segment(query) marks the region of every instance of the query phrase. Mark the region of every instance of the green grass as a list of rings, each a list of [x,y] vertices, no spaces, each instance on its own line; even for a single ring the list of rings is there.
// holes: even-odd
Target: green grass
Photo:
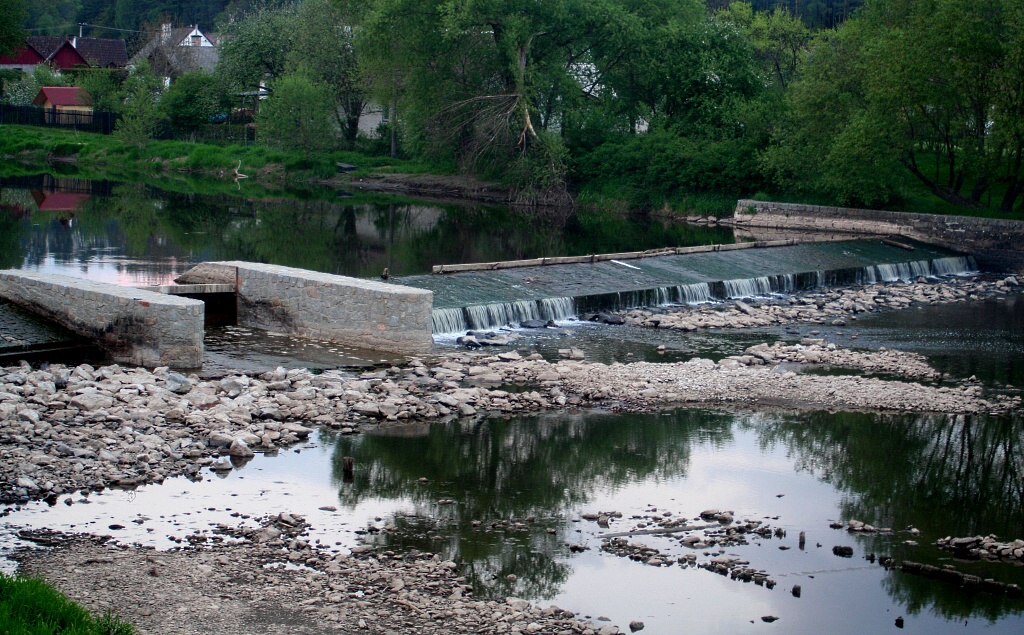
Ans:
[[[132,626],[108,614],[96,618],[83,608],[69,600],[62,594],[42,581],[34,578],[14,577],[0,574],[0,632],[4,635],[131,635],[135,632]]]
[[[78,165],[86,169],[103,169],[109,177],[121,180],[134,180],[141,176],[177,172],[232,177],[241,160],[241,171],[256,179],[271,182],[298,181],[330,178],[338,175],[336,164],[340,162],[352,164],[359,168],[351,175],[357,177],[377,173],[444,173],[421,162],[390,158],[349,151],[338,151],[313,155],[297,152],[289,152],[258,146],[193,143],[169,140],[150,140],[142,149],[121,142],[116,137],[54,128],[10,125],[3,125],[0,137],[0,155],[14,158],[22,163],[41,165],[50,161],[73,157]]]

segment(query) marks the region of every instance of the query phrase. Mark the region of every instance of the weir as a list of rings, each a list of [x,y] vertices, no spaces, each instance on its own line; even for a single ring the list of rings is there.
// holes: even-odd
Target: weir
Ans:
[[[608,259],[582,263],[535,266],[499,267],[441,275],[403,277],[404,285],[428,289],[434,293],[432,327],[434,334],[455,334],[471,330],[495,328],[528,320],[566,320],[581,313],[673,304],[692,304],[792,292],[828,286],[872,283],[953,275],[978,269],[973,259],[947,249],[912,241],[902,244],[877,240],[851,240],[832,242],[806,243],[762,248],[662,255],[624,261]]]

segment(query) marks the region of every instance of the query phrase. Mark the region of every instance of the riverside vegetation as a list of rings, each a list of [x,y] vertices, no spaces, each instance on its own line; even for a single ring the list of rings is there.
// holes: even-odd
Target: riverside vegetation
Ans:
[[[229,170],[249,156],[257,167],[273,163],[328,176],[338,150],[361,149],[365,155],[408,158],[434,172],[467,174],[504,183],[513,202],[566,203],[675,211],[726,212],[740,196],[930,212],[993,215],[1020,219],[1024,190],[1024,136],[1020,135],[1022,0],[994,0],[980,4],[954,0],[836,2],[823,0],[810,3],[586,0],[526,3],[305,0],[250,6],[243,2],[218,9],[223,35],[216,72],[185,74],[165,89],[144,63],[129,72],[73,71],[57,78],[44,67],[36,77],[6,78],[4,100],[24,104],[40,83],[76,83],[88,88],[98,108],[119,113],[120,153],[130,161],[147,160],[151,137],[192,141],[224,135],[210,130],[212,118],[225,118],[238,104],[237,95],[269,84],[270,94],[254,115],[259,146],[296,154],[271,156],[235,146],[229,151],[165,146],[157,156],[172,163],[185,155],[188,169]],[[12,0],[16,9],[4,15],[7,50],[16,44],[21,0]],[[374,133],[359,135],[359,120],[370,110],[388,117]],[[157,15],[152,7],[95,18],[129,21]],[[31,15],[32,28],[55,28],[37,7]]]

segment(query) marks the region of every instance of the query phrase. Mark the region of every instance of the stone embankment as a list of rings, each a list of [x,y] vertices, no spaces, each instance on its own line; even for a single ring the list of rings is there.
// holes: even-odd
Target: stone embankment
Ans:
[[[218,527],[212,539],[175,552],[157,552],[143,548],[117,545],[104,538],[37,532],[25,537],[58,549],[22,551],[18,558],[25,574],[40,575],[93,612],[111,611],[136,625],[138,634],[195,635],[232,632],[259,635],[275,633],[318,634],[326,631],[377,634],[418,633],[425,635],[454,633],[519,634],[616,635],[621,629],[612,625],[596,625],[556,606],[542,608],[513,597],[502,601],[476,600],[454,562],[413,550],[406,554],[378,553],[371,547],[356,547],[349,555],[305,539],[306,523],[300,516],[284,513],[263,520],[261,527]]]
[[[923,280],[913,283],[897,283],[875,284],[859,287],[815,290],[776,300],[749,302],[734,299],[731,304],[672,307],[663,309],[639,309],[621,312],[627,324],[656,328],[690,331],[700,329],[761,327],[799,323],[840,326],[846,326],[859,315],[888,310],[900,310],[915,305],[943,304],[996,297],[1019,291],[1019,281],[1012,276],[995,281],[989,281],[977,278],[954,278],[935,283]]]

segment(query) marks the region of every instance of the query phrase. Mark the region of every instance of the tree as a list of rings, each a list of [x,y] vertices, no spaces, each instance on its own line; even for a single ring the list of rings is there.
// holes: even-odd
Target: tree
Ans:
[[[91,96],[94,110],[120,113],[123,97],[121,84],[125,78],[124,72],[120,70],[102,69],[91,69],[76,74],[76,84],[84,89]]]
[[[144,59],[134,67],[123,85],[123,98],[121,108],[121,116],[116,125],[114,133],[117,138],[126,143],[142,149],[151,137],[158,123],[159,115],[156,102],[160,94],[161,88],[161,81],[151,73],[148,63]]]
[[[815,180],[843,200],[880,204],[896,195],[898,172],[911,177],[940,199],[957,206],[978,207],[994,193],[1002,194],[1000,208],[1009,213],[1024,190],[1024,174],[1021,170],[1024,136],[1020,122],[1024,107],[1024,70],[1019,49],[1024,40],[1021,0],[906,0],[899,2],[873,0],[835,33],[824,36],[814,48],[805,76],[792,91],[793,118],[766,159],[777,174],[795,174],[811,168],[833,174]],[[859,197],[850,185],[868,193]],[[856,185],[845,174],[858,175]]]
[[[180,76],[165,92],[160,99],[160,110],[167,119],[176,134],[194,137],[196,130],[201,126],[210,122],[211,118],[220,111],[222,91],[217,80],[211,75],[203,71],[197,71]]]
[[[17,49],[24,44],[26,33],[22,27],[28,18],[28,14],[24,0],[5,0],[0,5],[0,57]]]
[[[350,142],[355,141],[359,128],[359,121],[365,105],[364,89],[353,44],[353,25],[346,15],[329,0],[306,0],[298,7],[294,20],[295,34],[292,46],[287,56],[287,67],[292,71],[301,70],[311,78],[330,89],[336,103],[335,110],[343,137]]]
[[[642,67],[636,46],[652,36],[652,28],[672,22],[691,23],[701,10],[698,2],[599,0],[557,0],[548,2],[480,0],[417,2],[410,0],[377,0],[359,33],[360,47],[375,94],[397,95],[398,108],[410,139],[423,150],[454,161],[464,169],[505,177],[527,193],[560,183],[566,171],[566,154],[562,138],[567,126],[575,125],[595,102],[619,103],[616,97],[624,86],[634,107],[643,103],[644,83],[630,84],[630,77],[641,74],[650,79],[653,75]],[[639,120],[638,108],[623,108],[619,115]]]
[[[225,38],[220,47],[220,56],[216,72],[225,79],[227,84],[241,90],[256,90],[262,82],[272,80],[285,72],[287,54],[291,48],[294,32],[294,11],[292,7],[277,9],[264,5],[256,10],[231,21],[225,28]]]
[[[335,142],[337,132],[331,110],[333,103],[329,89],[300,73],[283,75],[271,85],[271,96],[261,104],[257,117],[258,140],[261,144],[271,147],[308,153],[328,150]]]

